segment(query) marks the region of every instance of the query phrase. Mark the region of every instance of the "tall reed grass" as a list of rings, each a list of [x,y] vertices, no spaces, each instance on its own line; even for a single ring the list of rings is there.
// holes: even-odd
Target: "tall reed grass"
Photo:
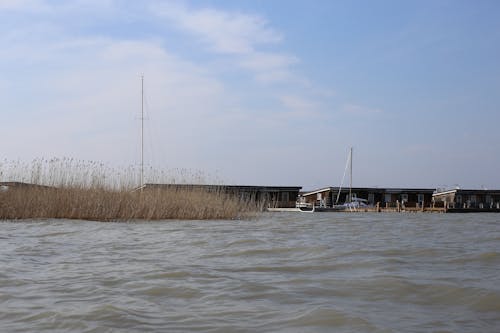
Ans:
[[[221,191],[208,191],[202,188],[198,188],[179,190],[168,188],[137,189],[139,182],[137,169],[132,167],[120,169],[110,168],[100,163],[82,161],[70,159],[58,159],[46,160],[40,159],[29,163],[4,161],[0,165],[0,182],[16,181],[39,186],[11,186],[8,190],[0,191],[0,219],[57,218],[94,220],[99,221],[126,221],[138,219],[149,220],[174,219],[237,219],[251,216],[261,209],[259,203],[251,199],[245,199]],[[164,178],[170,183],[177,183],[173,175],[148,169],[148,176],[154,183],[162,183]],[[187,173],[183,171],[182,182],[190,182]],[[194,174],[193,181],[200,183],[200,174]]]

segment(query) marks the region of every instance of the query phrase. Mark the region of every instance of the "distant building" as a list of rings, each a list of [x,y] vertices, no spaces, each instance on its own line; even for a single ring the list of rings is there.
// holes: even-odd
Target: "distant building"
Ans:
[[[28,183],[20,182],[0,182],[0,192],[6,192],[12,189],[26,189],[30,188],[31,189],[36,188],[40,189],[44,188],[51,188],[48,186],[40,185]]]
[[[473,211],[483,211],[487,210],[496,211],[500,210],[500,190],[480,190],[455,189],[451,190],[437,192],[433,194],[433,201],[435,205],[443,206],[450,210],[456,209],[458,210]]]
[[[434,189],[416,188],[351,188],[328,187],[300,194],[302,203],[315,204],[316,206],[331,207],[336,204],[343,204],[352,201],[349,197],[350,192],[353,199],[364,199],[368,204],[373,205],[378,203],[382,206],[389,206],[396,205],[397,202],[402,203],[408,207],[420,207],[423,205],[430,205],[432,201],[432,196],[435,190]]]
[[[296,202],[299,192],[303,187],[283,186],[252,186],[230,185],[211,185],[189,184],[145,184],[143,190],[162,189],[187,190],[204,190],[208,192],[222,192],[235,195],[241,198],[252,199],[262,203],[267,207],[282,207],[284,208],[295,207]]]

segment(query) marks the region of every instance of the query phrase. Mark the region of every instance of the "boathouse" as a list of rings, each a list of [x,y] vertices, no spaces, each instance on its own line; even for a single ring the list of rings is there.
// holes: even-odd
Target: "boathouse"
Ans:
[[[200,190],[210,192],[221,192],[237,196],[244,199],[253,200],[260,202],[266,207],[271,207],[290,208],[295,206],[299,193],[302,187],[294,186],[253,186],[231,185],[214,185],[192,184],[145,184],[143,188],[145,190],[149,190],[170,189],[182,191],[189,190]]]
[[[451,189],[453,190],[437,191],[433,195],[433,201],[434,205],[444,207],[450,212],[458,211],[461,212],[475,212],[492,211],[496,212],[500,211],[500,190],[472,189]]]
[[[363,199],[370,205],[376,205],[377,203],[383,207],[389,207],[396,206],[398,203],[403,204],[407,207],[420,207],[431,204],[432,200],[432,196],[435,190],[423,188],[359,188],[361,187],[351,188],[328,187],[300,194],[299,201],[303,203],[312,204],[319,207],[331,207],[336,204],[343,204],[358,199]]]

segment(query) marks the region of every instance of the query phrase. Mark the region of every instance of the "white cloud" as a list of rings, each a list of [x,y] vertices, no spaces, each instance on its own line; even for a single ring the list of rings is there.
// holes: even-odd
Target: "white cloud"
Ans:
[[[241,58],[239,62],[239,66],[245,69],[247,69],[253,72],[257,80],[261,82],[268,83],[283,81],[288,80],[297,82],[299,80],[295,78],[290,69],[290,67],[298,62],[298,58],[294,56],[286,54],[256,52],[252,52]]]
[[[276,43],[282,40],[282,36],[276,31],[268,26],[267,21],[260,16],[235,13],[212,9],[191,10],[177,4],[169,3],[154,6],[153,11],[157,14],[172,21],[180,27],[200,37],[208,46],[212,51],[220,53],[237,54],[245,54],[253,52],[258,44]]]
[[[235,56],[238,66],[254,73],[256,79],[263,82],[271,82],[282,81],[293,77],[290,68],[300,60],[295,56],[283,53],[262,50],[262,45],[276,45],[284,39],[281,34],[271,27],[265,19],[259,16],[212,9],[190,9],[186,7],[169,3],[155,6],[153,10],[155,14],[172,22],[178,27],[198,37],[207,47],[209,51],[220,54]]]
[[[270,71],[275,70],[278,68],[285,68],[290,66],[298,62],[298,59],[294,56],[289,55],[285,54],[269,53],[258,52],[254,52],[247,55],[241,62],[241,66],[250,69],[257,71]]]
[[[319,107],[318,103],[296,95],[284,95],[280,97],[280,100],[285,107],[293,113],[297,115],[307,116],[311,116],[317,113]]]

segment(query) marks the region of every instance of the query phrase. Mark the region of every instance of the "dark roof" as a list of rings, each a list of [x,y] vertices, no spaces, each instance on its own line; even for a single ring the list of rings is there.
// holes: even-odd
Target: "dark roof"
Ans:
[[[288,191],[299,191],[303,187],[295,186],[261,186],[239,185],[233,185],[197,184],[145,184],[143,188],[167,188],[190,189],[206,189],[229,190],[239,191],[254,192],[265,192]]]
[[[485,194],[492,195],[492,194],[496,195],[500,195],[500,190],[498,189],[491,190],[485,189],[451,189],[453,190],[448,190],[435,193],[434,192],[434,196],[438,196],[443,195],[454,193],[465,194]]]
[[[360,187],[353,187],[350,191],[357,192],[363,192],[386,193],[391,193],[395,194],[400,193],[427,193],[429,194],[434,193],[435,189],[423,188],[382,188],[376,187],[378,188]],[[305,195],[312,195],[314,194],[328,191],[337,192],[339,191],[339,187],[327,187],[316,190],[309,191],[302,194]],[[347,192],[350,190],[349,187],[342,187],[340,192]]]
[[[25,188],[28,187],[45,188],[49,188],[49,186],[35,184],[22,182],[10,181],[12,182],[0,182],[0,186],[13,187],[21,188],[21,187]]]

